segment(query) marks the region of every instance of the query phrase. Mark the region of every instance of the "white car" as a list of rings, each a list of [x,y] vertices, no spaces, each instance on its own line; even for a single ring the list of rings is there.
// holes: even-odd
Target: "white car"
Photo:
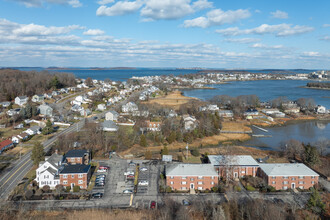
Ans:
[[[129,189],[126,189],[122,192],[125,194],[129,194],[133,193],[133,191]]]
[[[149,170],[145,167],[143,167],[139,169],[141,170],[139,171],[145,171]]]
[[[148,186],[148,181],[140,181],[138,184],[138,185],[143,186]]]
[[[97,173],[103,173],[108,171],[105,169],[99,169],[98,168]]]
[[[126,171],[128,172],[124,172],[125,177],[126,176],[130,175],[134,175],[134,172],[132,171]]]

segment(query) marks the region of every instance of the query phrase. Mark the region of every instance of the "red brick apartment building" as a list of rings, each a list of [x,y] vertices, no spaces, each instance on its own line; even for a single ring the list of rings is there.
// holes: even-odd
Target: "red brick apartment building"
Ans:
[[[277,190],[285,190],[290,188],[292,189],[297,188],[304,189],[308,189],[318,183],[319,175],[311,169],[305,165],[301,163],[282,163],[280,164],[260,164],[259,176],[263,178],[267,183],[269,185],[273,186]]]
[[[60,172],[60,184],[64,186],[70,186],[72,190],[73,186],[80,186],[81,189],[87,189],[89,181],[90,181],[91,173],[91,165],[79,164],[75,164],[77,165],[66,165]]]
[[[86,164],[86,166],[89,162],[89,152],[87,150],[83,149],[77,149],[73,150],[69,150],[65,155],[65,157],[66,163],[71,164]]]
[[[214,167],[217,171],[220,177],[222,177],[226,179],[235,179],[243,177],[249,175],[255,177],[259,168],[259,164],[249,155],[209,155],[208,157],[209,161]]]
[[[218,185],[218,175],[214,168],[211,164],[171,164],[166,166],[166,184],[174,190],[186,191],[187,190],[194,189],[203,190],[210,189],[213,187]]]

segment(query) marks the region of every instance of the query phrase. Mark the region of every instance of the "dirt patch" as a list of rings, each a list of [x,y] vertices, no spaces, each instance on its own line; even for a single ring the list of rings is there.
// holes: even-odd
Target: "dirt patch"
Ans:
[[[250,127],[246,126],[249,125],[249,122],[245,121],[236,121],[234,122],[230,121],[228,122],[222,122],[222,131],[226,131],[239,132],[248,132],[252,131]]]
[[[157,104],[166,106],[170,106],[175,108],[179,108],[179,106],[180,106],[187,103],[192,100],[197,100],[199,99],[195,98],[183,96],[181,91],[174,91],[165,96],[158,97],[158,98],[151,99],[143,104]]]

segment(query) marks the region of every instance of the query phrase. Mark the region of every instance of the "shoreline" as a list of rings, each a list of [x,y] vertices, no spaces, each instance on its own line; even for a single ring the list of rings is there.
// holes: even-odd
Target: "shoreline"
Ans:
[[[301,86],[298,88],[305,88],[310,89],[323,90],[330,90],[330,88],[325,88],[315,87]],[[330,98],[330,97],[329,96],[329,98]]]

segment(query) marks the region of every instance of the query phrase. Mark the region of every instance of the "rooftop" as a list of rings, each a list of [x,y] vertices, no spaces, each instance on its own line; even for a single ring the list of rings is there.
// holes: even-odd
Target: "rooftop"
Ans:
[[[84,149],[75,149],[73,150],[69,150],[65,155],[65,157],[84,157],[85,154],[88,154],[88,151]]]
[[[214,168],[211,164],[171,164],[166,166],[166,175],[169,176],[216,176],[218,175]]]
[[[222,166],[226,165],[233,166],[237,165],[242,166],[259,166],[259,164],[249,155],[210,155],[208,156],[210,163],[214,166]]]
[[[269,176],[319,176],[318,174],[308,167],[302,163],[276,163],[272,164],[260,164],[260,168]]]
[[[78,173],[86,173],[90,170],[91,166],[92,165],[77,164],[75,165],[68,165],[64,166],[63,170],[60,171],[60,174]]]

